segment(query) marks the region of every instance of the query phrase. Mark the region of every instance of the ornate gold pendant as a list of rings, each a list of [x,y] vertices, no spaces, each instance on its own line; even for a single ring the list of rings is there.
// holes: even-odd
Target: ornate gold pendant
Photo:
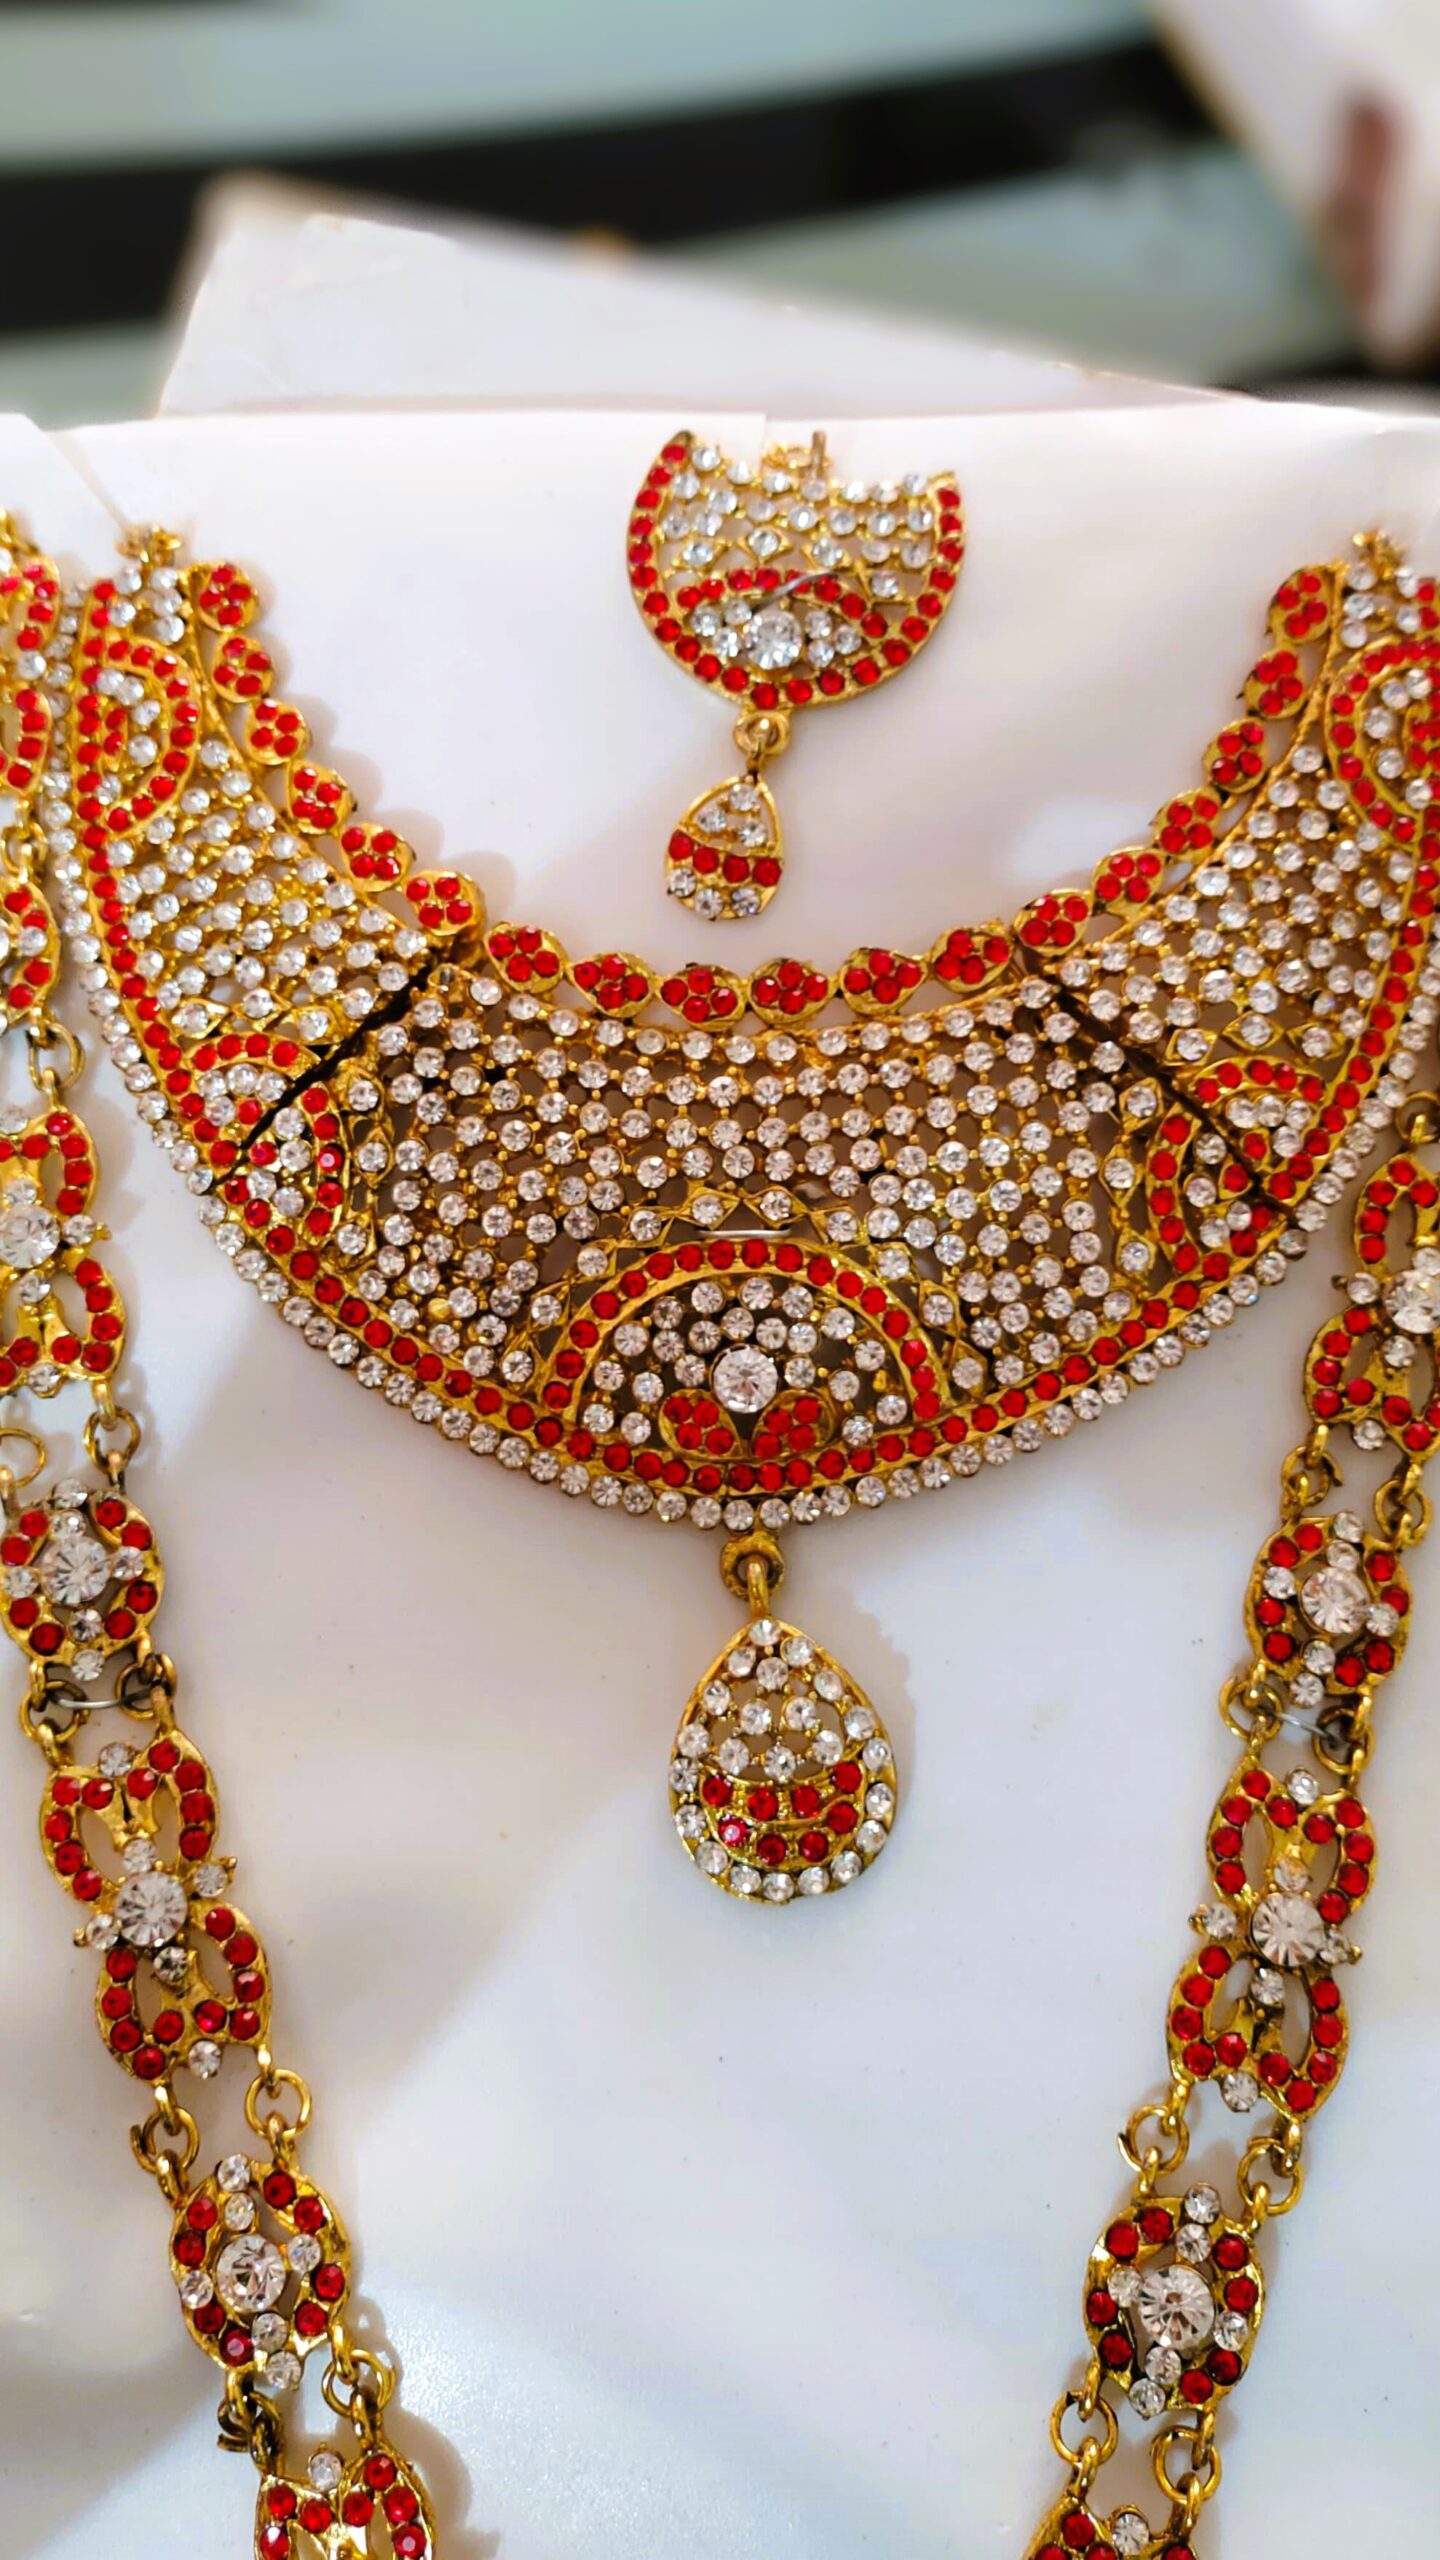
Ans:
[[[739,1898],[780,1905],[848,1886],[862,1875],[884,1848],[898,1805],[898,1781],[888,1734],[879,1713],[839,1662],[800,1628],[770,1614],[770,1600],[783,1572],[774,1541],[754,1535],[730,1542],[721,1560],[724,1579],[750,1599],[752,1615],[705,1672],[682,1713],[670,1771],[671,1804],[678,1837],[703,1874]]]
[[[872,691],[911,663],[937,628],[953,596],[965,546],[960,494],[952,479],[912,474],[899,483],[836,480],[821,432],[807,448],[770,447],[754,466],[685,431],[668,441],[646,475],[631,512],[627,550],[632,591],[649,628],[676,664],[736,706],[735,739],[746,759],[743,773],[701,795],[668,840],[666,880],[669,893],[709,921],[758,916],[779,887],[784,858],[780,826],[762,769],[787,746],[796,715]]]

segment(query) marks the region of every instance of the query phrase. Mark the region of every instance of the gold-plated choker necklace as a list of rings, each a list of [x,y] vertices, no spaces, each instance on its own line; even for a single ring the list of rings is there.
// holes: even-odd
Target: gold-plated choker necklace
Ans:
[[[1362,1185],[1348,1293],[1306,1361],[1307,1436],[1283,1468],[1281,1516],[1246,1593],[1253,1658],[1220,1701],[1243,1747],[1208,1830],[1209,1891],[1167,2009],[1167,2082],[1121,2137],[1134,2185],[1086,2271],[1087,2367],[1051,2421],[1068,2477],[1026,2560],[1183,2560],[1219,2473],[1215,2413],[1248,2365],[1263,2304],[1263,2229],[1298,2198],[1307,2128],[1345,2060],[1344,1969],[1374,1850],[1359,1794],[1376,1694],[1408,1627],[1407,1551],[1429,1526],[1420,1473],[1436,1439],[1437,1186],[1420,1155],[1440,1131],[1440,1105],[1413,1088],[1436,1021],[1435,592],[1378,536],[1281,587],[1242,708],[1146,839],[1001,924],[943,932],[928,951],[657,973],[626,952],[573,961],[542,927],[492,924],[461,874],[414,874],[400,837],[363,816],[276,691],[249,580],[233,566],[187,566],[170,536],[139,537],[119,574],[74,597],[7,527],[0,693],[6,775],[1,992],[35,1099],[0,1115],[0,1254],[9,1305],[0,1395],[84,1401],[86,1469],[60,1480],[30,1423],[0,1424],[1,1614],[29,1667],[22,1721],[48,1757],[44,1849],[100,1959],[100,2031],[152,2102],[134,2144],[173,2210],[172,2267],[189,2329],[225,2372],[221,2434],[259,2464],[258,2560],[424,2559],[436,2535],[423,2490],[384,2428],[394,2369],[345,2328],[351,2260],[335,2210],[298,2167],[311,2097],[270,2046],[270,1976],[259,1934],[236,1904],[207,1763],[175,1726],[176,1671],[151,1634],[164,1587],[154,1532],[127,1489],[140,1429],[115,1396],[125,1320],[94,1223],[95,1149],[69,1098],[82,1053],[55,1011],[60,925],[121,1074],[239,1271],[330,1359],[445,1436],[595,1506],[720,1533],[723,1576],[748,1613],[683,1710],[669,1777],[676,1832],[703,1874],[766,1908],[829,1896],[861,1877],[889,1838],[899,1785],[882,1715],[818,1641],[773,1613],[786,1532],[1024,1455],[1147,1383],[1278,1279],[1395,1121],[1400,1145]],[[296,2475],[285,2454],[289,2400],[314,2353],[348,2440]],[[1148,2434],[1163,2515],[1096,2501],[1125,2403]],[[223,2095],[248,2053],[242,2144],[201,2173],[200,2093]],[[1228,2189],[1179,2179],[1200,2108],[1239,2136]],[[1372,1520],[1333,1505],[1340,1434],[1381,1475]]]

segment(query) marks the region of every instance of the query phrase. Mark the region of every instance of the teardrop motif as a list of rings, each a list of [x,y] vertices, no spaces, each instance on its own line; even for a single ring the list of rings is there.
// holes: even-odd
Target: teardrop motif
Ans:
[[[746,919],[758,915],[768,904],[780,882],[784,860],[782,831],[772,792],[758,773],[742,772],[711,788],[692,804],[669,840],[666,863],[668,893],[706,920]]]
[[[871,1866],[888,1840],[899,1796],[891,1742],[879,1713],[840,1664],[798,1627],[763,1614],[742,1627],[699,1682],[681,1718],[670,1775],[672,1810],[680,1840],[699,1868],[718,1886],[744,1899],[780,1904],[847,1886]]]

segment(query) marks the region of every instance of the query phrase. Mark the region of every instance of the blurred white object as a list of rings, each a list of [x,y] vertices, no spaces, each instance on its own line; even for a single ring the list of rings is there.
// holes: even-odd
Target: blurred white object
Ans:
[[[1263,0],[1156,0],[1155,13],[1196,80],[1254,151],[1286,197],[1321,236],[1368,350],[1383,363],[1405,367],[1440,348],[1440,16],[1433,0]]]
[[[311,192],[242,180],[223,183],[210,199],[188,315],[158,407],[169,414],[323,403],[554,403],[752,406],[778,414],[858,415],[1169,401],[1196,397],[1193,392],[1003,348],[951,328],[716,282],[634,253],[471,224],[434,227],[325,207]]]

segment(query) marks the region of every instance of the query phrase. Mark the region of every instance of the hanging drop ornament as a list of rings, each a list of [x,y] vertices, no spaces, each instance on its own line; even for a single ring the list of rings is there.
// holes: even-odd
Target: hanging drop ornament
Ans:
[[[694,801],[669,840],[666,862],[668,892],[701,916],[715,920],[742,919],[760,914],[774,896],[784,869],[783,831],[773,795],[763,776],[764,763],[789,743],[789,722],[782,714],[742,714],[735,724],[735,741],[747,758],[746,767]]]
[[[878,1712],[839,1662],[802,1629],[770,1613],[785,1568],[777,1545],[758,1530],[726,1544],[720,1566],[727,1588],[748,1601],[750,1616],[698,1682],[681,1717],[670,1772],[671,1809],[682,1845],[710,1881],[742,1899],[780,1905],[844,1888],[865,1873],[886,1845],[898,1805],[898,1782],[890,1739]]]
[[[787,745],[794,715],[869,692],[908,666],[940,624],[956,587],[965,541],[959,490],[949,475],[867,483],[833,478],[823,432],[802,447],[770,446],[753,467],[686,431],[669,440],[650,468],[631,512],[627,550],[632,591],[649,627],[674,661],[734,707],[744,770],[696,800],[670,836],[665,867],[668,892],[707,920],[738,920],[758,916],[778,888],[784,863],[781,829],[762,766]]]

